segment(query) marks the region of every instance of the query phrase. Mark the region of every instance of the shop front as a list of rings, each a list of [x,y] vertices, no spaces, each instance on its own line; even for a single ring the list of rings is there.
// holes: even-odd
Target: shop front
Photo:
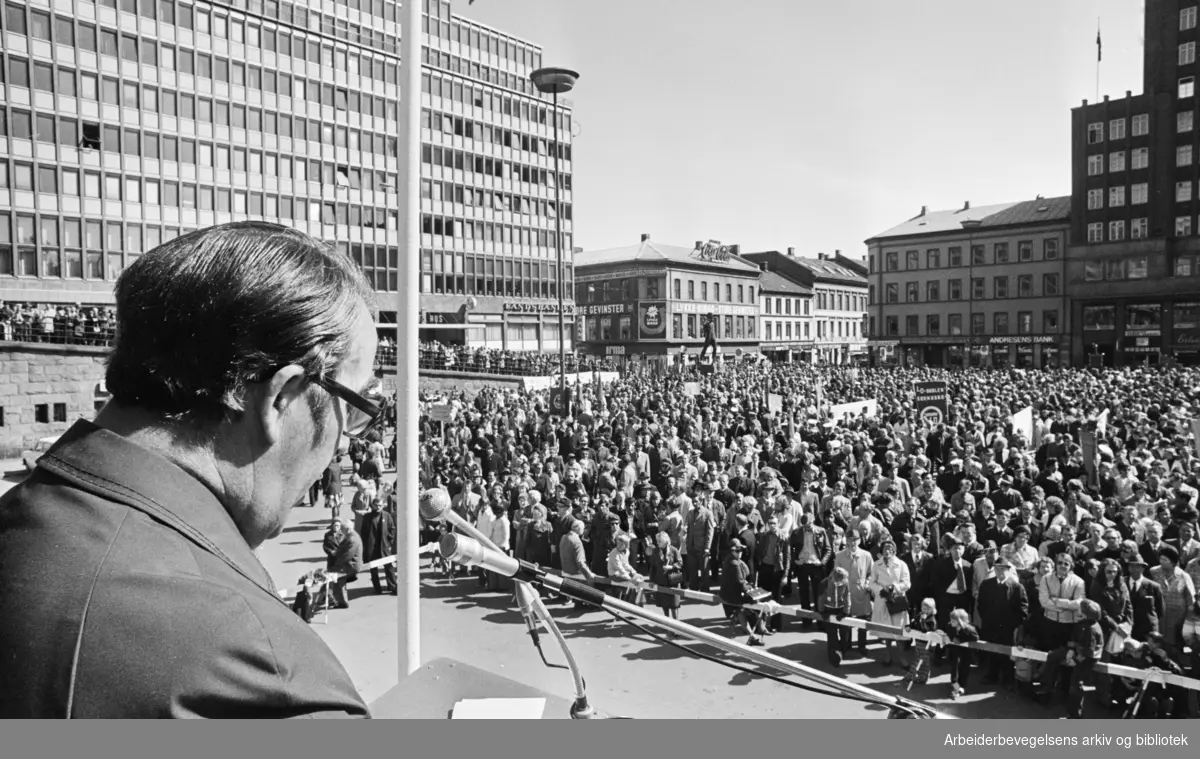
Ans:
[[[897,367],[901,361],[900,346],[899,340],[870,340],[867,344],[870,365],[876,367]]]
[[[1172,331],[1171,350],[1175,361],[1180,364],[1190,366],[1200,365],[1200,301],[1175,302],[1172,311]]]
[[[1163,309],[1161,303],[1143,303],[1129,303],[1125,307],[1124,326],[1118,352],[1124,366],[1146,363],[1156,365],[1161,362],[1163,343]]]
[[[992,336],[988,338],[987,353],[991,368],[1045,369],[1059,366],[1061,351],[1059,343],[1061,335],[1018,335]]]

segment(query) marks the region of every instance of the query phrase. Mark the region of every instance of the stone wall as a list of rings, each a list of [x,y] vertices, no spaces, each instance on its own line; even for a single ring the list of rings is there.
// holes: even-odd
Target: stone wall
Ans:
[[[0,406],[3,410],[3,422],[0,426],[0,458],[17,457],[23,450],[30,448],[38,439],[62,433],[80,418],[93,418],[97,402],[102,403],[109,397],[104,389],[104,361],[108,349],[104,347],[45,345],[33,343],[0,343]],[[37,421],[38,406],[45,404],[46,422]],[[59,413],[65,410],[65,421],[54,421],[57,404]]]

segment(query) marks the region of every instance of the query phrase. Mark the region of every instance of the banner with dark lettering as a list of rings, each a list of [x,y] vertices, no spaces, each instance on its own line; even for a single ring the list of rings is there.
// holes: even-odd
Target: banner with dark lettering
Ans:
[[[914,405],[919,419],[926,421],[935,426],[946,422],[948,415],[948,387],[946,381],[927,381],[923,382],[914,382]]]

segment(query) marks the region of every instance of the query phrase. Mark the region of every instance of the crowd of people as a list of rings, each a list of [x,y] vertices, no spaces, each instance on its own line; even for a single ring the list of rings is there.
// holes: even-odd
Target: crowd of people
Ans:
[[[826,368],[729,362],[713,374],[630,372],[598,393],[587,388],[572,418],[550,416],[546,391],[489,388],[477,395],[423,395],[422,403],[454,406],[452,422],[422,421],[421,485],[447,489],[455,509],[511,554],[585,580],[600,576],[718,592],[729,617],[757,646],[795,616],[754,614],[741,606],[768,593],[775,602],[815,612],[789,624],[825,627],[830,664],[867,654],[867,635],[811,619],[852,617],[925,632],[940,630],[957,643],[976,640],[1049,652],[1044,666],[1017,656],[911,643],[905,634],[877,634],[879,663],[903,669],[902,686],[923,688],[938,668],[948,668],[953,698],[976,687],[972,670],[982,670],[982,682],[1044,700],[1062,700],[1070,716],[1082,716],[1086,692],[1116,713],[1149,717],[1198,716],[1195,690],[1098,674],[1092,666],[1103,661],[1200,677],[1200,542],[1197,538],[1200,463],[1190,421],[1200,418],[1200,371],[1194,368],[1024,371]],[[912,383],[931,380],[948,383],[948,415],[938,425],[917,415]],[[833,420],[830,405],[872,399],[878,403],[876,415]],[[1035,419],[1032,440],[1012,422],[1013,415],[1032,405]],[[679,597],[661,592],[650,601],[677,617]],[[1095,436],[1096,465],[1085,462],[1083,436]]]
[[[99,346],[109,345],[113,339],[116,322],[114,309],[106,306],[97,306],[25,303],[0,301],[0,342],[34,342]]]
[[[521,376],[549,376],[559,372],[559,359],[556,352],[544,352],[533,350],[506,350],[494,348],[454,345],[437,342],[421,342],[419,350],[419,365],[421,369]],[[566,355],[566,371],[570,373],[581,371],[614,371],[620,368],[618,360],[608,357],[582,357],[569,351]],[[395,364],[396,350],[395,344],[381,342],[377,362]]]

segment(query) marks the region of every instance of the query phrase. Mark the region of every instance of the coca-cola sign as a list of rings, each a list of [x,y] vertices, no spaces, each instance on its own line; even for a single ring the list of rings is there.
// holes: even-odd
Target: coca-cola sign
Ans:
[[[723,245],[719,241],[711,240],[696,248],[695,253],[698,257],[706,261],[723,262],[728,261],[730,257],[735,251],[735,246],[729,245]]]

